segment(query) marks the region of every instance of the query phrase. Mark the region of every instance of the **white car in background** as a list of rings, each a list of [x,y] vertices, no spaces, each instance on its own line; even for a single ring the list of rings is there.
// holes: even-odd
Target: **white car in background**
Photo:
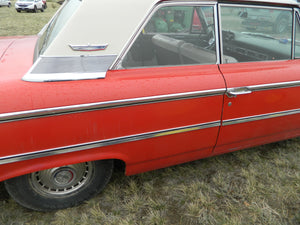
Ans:
[[[15,10],[16,8],[17,12],[26,11],[34,12],[36,13],[39,9],[42,13],[43,12],[45,8],[44,4],[42,0],[17,0],[17,2],[15,4]]]
[[[4,6],[11,7],[11,0],[0,0],[0,7]]]

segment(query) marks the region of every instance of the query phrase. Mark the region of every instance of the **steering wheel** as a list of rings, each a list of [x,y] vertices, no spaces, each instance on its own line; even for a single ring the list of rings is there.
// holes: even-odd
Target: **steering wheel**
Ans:
[[[207,44],[208,44],[205,48],[205,49],[209,49],[210,50],[214,48],[216,43],[215,35],[214,24],[210,24],[210,26],[209,24],[207,29],[208,33],[208,39]]]

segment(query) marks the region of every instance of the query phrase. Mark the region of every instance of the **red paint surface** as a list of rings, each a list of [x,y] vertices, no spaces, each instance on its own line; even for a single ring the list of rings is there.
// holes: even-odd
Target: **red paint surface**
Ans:
[[[33,47],[34,38],[17,39],[2,59],[6,62],[1,64],[0,113],[15,112],[27,110],[47,108],[134,98],[215,89],[225,88],[224,80],[219,71],[217,65],[197,66],[109,71],[105,79],[41,83],[27,82],[20,80],[30,67],[33,51],[27,51],[28,56],[18,55],[16,48],[21,49],[24,45]],[[217,121],[221,119],[223,95],[164,102],[86,112],[5,123],[0,124],[1,149],[0,157],[44,150],[54,148],[150,132],[191,125]],[[216,142],[219,127],[213,128],[122,144],[114,146],[51,157],[4,165],[0,166],[0,180],[14,176],[42,169],[90,160],[94,160],[106,158],[117,158],[125,161],[127,165],[127,174],[132,174],[191,160],[187,153],[192,152],[199,158],[210,154]],[[16,69],[14,63],[24,58]],[[161,164],[157,161],[166,162]]]
[[[281,139],[293,137],[300,135],[300,114],[295,115],[273,118],[227,126],[222,127],[215,152],[222,152],[230,150],[237,150],[243,148],[267,143],[278,140],[281,133]],[[300,103],[299,99],[300,93],[300,86],[296,87],[284,88],[255,91],[250,94],[240,95],[234,98],[224,97],[224,103],[223,120],[233,119],[279,112],[300,109]],[[242,87],[265,84],[298,81],[300,80],[299,66],[300,60],[291,60],[289,61],[243,63],[232,65],[220,65],[220,68],[226,80],[227,88]]]
[[[248,95],[242,95],[231,99],[223,95],[124,107],[19,121],[0,124],[1,149],[0,153],[1,157],[108,139],[221,120],[223,110],[223,120],[232,119],[300,108],[299,94],[299,87],[254,92]],[[16,112],[20,111],[126,99],[225,88],[225,83],[217,65],[189,66],[162,68],[120,70],[116,71],[108,71],[106,79],[40,83],[26,82],[21,80],[32,64],[33,49],[37,37],[17,38],[12,39],[6,38],[0,38],[0,50],[4,52],[1,58],[0,71],[0,113]],[[7,164],[0,166],[0,180],[2,180],[43,169],[99,159],[119,159],[126,162],[126,174],[128,175],[164,167],[247,147],[300,135],[300,115],[294,115],[253,122],[221,127],[219,138],[217,142],[219,127],[212,128],[138,141],[71,153]],[[225,77],[228,88],[300,80],[299,73],[299,60],[293,61],[249,63],[221,65],[220,68]],[[233,103],[229,108],[228,102]],[[217,146],[213,152],[216,141]]]

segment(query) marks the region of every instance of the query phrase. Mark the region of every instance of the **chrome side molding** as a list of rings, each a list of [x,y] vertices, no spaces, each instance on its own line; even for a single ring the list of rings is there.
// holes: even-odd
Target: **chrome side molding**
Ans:
[[[31,110],[6,113],[0,114],[0,123],[12,122],[15,121],[53,116],[75,113],[85,112],[88,111],[109,109],[111,108],[126,107],[136,105],[148,104],[161,102],[174,101],[186,99],[198,98],[205,97],[221,95],[225,94],[225,88],[220,88],[222,89],[207,90],[191,92],[170,94],[153,96],[124,99],[108,101],[91,103],[82,104],[57,107]]]
[[[234,125],[237,124],[250,122],[262,120],[271,119],[280,117],[293,115],[298,114],[300,113],[300,109],[295,109],[291,110],[283,111],[271,113],[258,115],[246,117],[230,119],[222,121],[222,126]]]
[[[211,128],[217,127],[221,125],[221,121],[213,121],[208,123],[196,124],[187,126],[168,129],[132,135],[101,140],[93,142],[83,143],[67,146],[62,146],[57,148],[42,150],[39,151],[20,154],[7,156],[3,157],[0,157],[0,165],[16,162],[33,159],[49,156],[81,151],[96,148],[125,143],[160,137],[177,134]]]

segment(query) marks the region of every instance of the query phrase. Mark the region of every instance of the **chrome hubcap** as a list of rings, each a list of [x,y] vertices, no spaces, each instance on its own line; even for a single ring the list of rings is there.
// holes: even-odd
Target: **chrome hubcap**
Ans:
[[[83,163],[54,168],[33,173],[29,176],[30,182],[35,191],[39,192],[41,194],[51,196],[55,195],[58,197],[62,195],[71,193],[80,188],[89,182],[92,176],[93,172],[93,162],[87,162]]]

